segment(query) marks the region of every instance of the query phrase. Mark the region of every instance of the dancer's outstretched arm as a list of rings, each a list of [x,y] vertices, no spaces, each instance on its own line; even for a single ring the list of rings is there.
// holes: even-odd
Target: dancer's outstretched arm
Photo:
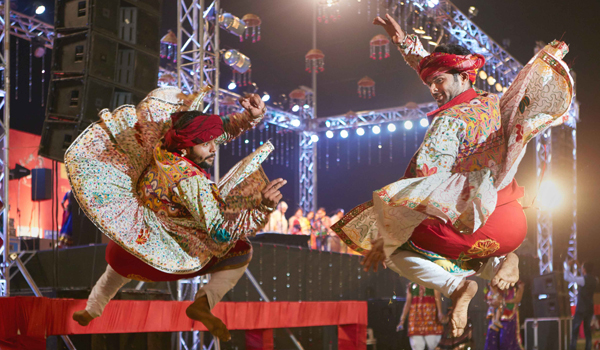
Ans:
[[[427,56],[430,54],[423,47],[419,39],[415,34],[407,35],[400,26],[395,19],[388,14],[386,14],[385,19],[378,16],[374,19],[373,24],[383,27],[392,40],[393,43],[396,44],[399,50],[402,54],[405,60],[413,69],[417,70],[419,62],[422,58]]]

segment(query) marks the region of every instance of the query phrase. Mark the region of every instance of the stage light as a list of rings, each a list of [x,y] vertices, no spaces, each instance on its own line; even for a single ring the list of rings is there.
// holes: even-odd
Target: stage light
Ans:
[[[44,56],[46,52],[45,44],[45,40],[42,38],[38,36],[31,38],[31,43],[33,56],[37,58],[40,58]]]
[[[334,134],[333,131],[330,130],[326,132],[326,137],[330,139],[333,138]]]
[[[295,119],[291,121],[291,125],[295,127],[299,127],[301,124],[300,120],[299,119]]]
[[[376,125],[377,126],[373,126],[372,130],[374,134],[379,134],[381,130],[380,131],[380,127]]]
[[[263,102],[268,102],[270,99],[270,95],[266,92],[264,92],[263,96],[261,98]]]
[[[429,126],[429,122],[427,118],[421,118],[419,124],[423,127],[427,127]]]
[[[46,8],[44,5],[38,4],[35,10],[35,12],[38,16],[39,15],[43,14],[45,12]],[[36,5],[36,3],[33,4]]]
[[[318,142],[319,140],[319,139],[318,135],[314,134],[312,135],[311,136],[311,141],[314,142]]]
[[[229,83],[228,88],[230,90],[234,90],[236,88],[236,84],[233,80]]]
[[[479,70],[479,75],[480,79],[485,80],[486,80],[488,76],[487,77],[487,73],[483,70],[481,70],[480,72]]]
[[[243,74],[247,72],[251,67],[251,62],[249,58],[245,55],[234,49],[230,49],[225,52],[222,56],[225,63],[231,68],[238,73]]]
[[[497,91],[498,92],[502,92],[503,88],[503,87],[500,83],[496,83],[495,86],[495,87]]]
[[[245,144],[249,144],[249,140],[247,138],[244,142]]]
[[[478,10],[475,6],[471,6],[471,8],[470,6],[468,12],[470,16],[468,17],[474,17],[478,15]]]
[[[432,8],[439,4],[439,0],[427,0],[427,3],[428,7]]]
[[[356,132],[359,136],[363,136],[365,133],[364,129],[361,127],[359,127],[356,131]]]
[[[396,125],[392,123],[388,124],[387,128],[389,132],[393,132],[396,131]]]
[[[326,127],[330,127],[331,125],[331,123],[328,119],[325,123]]]
[[[413,125],[414,124],[410,121],[405,121],[404,126],[404,128],[408,130],[412,129]]]
[[[432,40],[432,37],[428,35],[423,35],[422,38],[426,40]]]
[[[413,29],[415,33],[420,35],[425,34],[425,29],[424,31],[422,27],[418,28],[413,28]]]
[[[506,92],[508,88],[507,87],[503,87],[502,92],[505,93],[506,93]]]
[[[487,80],[488,84],[491,86],[493,86],[496,82],[496,80],[493,76],[489,76]]]
[[[309,109],[310,107],[310,105],[306,103],[303,105],[304,110],[305,109]]]
[[[298,112],[300,110],[300,106],[296,104],[294,104],[292,108],[293,113],[294,112]]]
[[[563,199],[563,195],[560,189],[553,181],[549,180],[544,180],[540,186],[538,194],[537,202],[540,208],[546,210],[552,210],[560,206]]]
[[[439,44],[437,42],[433,41],[430,40],[430,41],[427,42],[431,45],[436,46]]]
[[[340,136],[343,138],[347,138],[348,136],[349,135],[347,130],[343,130],[340,132]]]
[[[378,148],[381,149],[382,147],[381,143],[380,145],[379,143]]]

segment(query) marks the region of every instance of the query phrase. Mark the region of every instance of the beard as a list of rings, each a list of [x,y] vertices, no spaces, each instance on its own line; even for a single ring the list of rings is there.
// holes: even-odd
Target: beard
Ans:
[[[214,164],[214,162],[212,163],[206,162],[208,161],[203,161],[198,164],[198,166],[201,168],[207,170],[212,168]]]
[[[197,156],[190,157],[190,161],[191,160],[198,166],[202,169],[207,170],[212,168],[214,164],[214,160],[215,154],[212,154],[204,158]]]

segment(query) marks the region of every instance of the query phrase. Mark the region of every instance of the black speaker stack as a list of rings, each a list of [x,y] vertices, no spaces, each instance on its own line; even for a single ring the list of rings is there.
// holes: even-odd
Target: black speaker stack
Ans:
[[[137,104],[150,91],[156,88],[159,68],[161,8],[162,0],[56,0],[55,13],[55,37],[52,61],[52,71],[46,115],[39,152],[42,156],[62,162],[66,150],[79,133],[92,123],[98,120],[98,113],[105,108],[113,109],[124,104]]]
[[[534,315],[536,318],[549,317],[571,317],[569,295],[568,293],[567,284],[560,272],[554,272],[536,277],[533,280],[533,297]]]

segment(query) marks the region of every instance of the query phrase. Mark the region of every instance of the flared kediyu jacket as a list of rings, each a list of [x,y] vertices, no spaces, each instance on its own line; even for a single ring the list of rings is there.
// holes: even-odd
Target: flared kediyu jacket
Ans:
[[[101,231],[122,248],[152,267],[164,272],[176,274],[187,274],[200,270],[214,257],[222,257],[233,247],[238,239],[253,235],[265,225],[269,214],[258,209],[261,201],[261,191],[269,182],[260,165],[273,149],[272,143],[267,142],[235,166],[216,184],[195,164],[180,155],[163,150],[161,139],[171,124],[170,114],[189,108],[189,98],[176,88],[161,88],[152,91],[138,106],[124,105],[111,112],[106,109],[100,112],[100,121],[91,125],[73,143],[65,154],[65,163],[73,191],[82,209]],[[246,112],[223,117],[225,132],[217,140],[218,145],[228,142],[259,123],[262,117],[254,118]]]

